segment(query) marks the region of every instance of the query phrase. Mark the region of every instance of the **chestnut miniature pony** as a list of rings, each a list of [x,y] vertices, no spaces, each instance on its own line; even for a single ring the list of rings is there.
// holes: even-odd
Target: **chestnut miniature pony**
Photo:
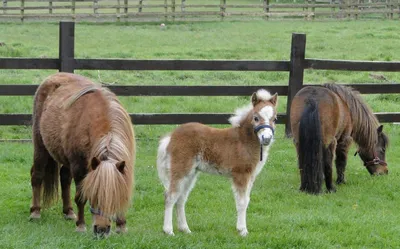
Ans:
[[[321,186],[324,179],[328,192],[334,192],[335,188],[332,182],[332,162],[335,153],[336,155],[337,184],[345,183],[345,170],[349,148],[353,140],[358,144],[358,153],[370,175],[388,174],[387,164],[385,160],[385,151],[388,144],[388,137],[382,132],[383,128],[370,109],[364,102],[358,92],[354,91],[348,87],[335,84],[326,84],[322,86],[311,86],[305,87],[298,92],[291,103],[291,127],[298,156],[298,160],[301,178],[300,190],[314,194],[321,193]]]
[[[185,214],[185,204],[189,194],[194,185],[199,171],[203,172],[226,176],[232,179],[232,186],[236,203],[237,215],[237,230],[243,237],[248,234],[246,223],[246,212],[250,199],[250,194],[255,178],[259,174],[267,159],[269,149],[274,137],[275,123],[277,116],[276,108],[277,104],[277,94],[272,96],[263,88],[252,94],[251,100],[252,104],[236,111],[236,115],[229,120],[233,127],[224,129],[213,128],[199,123],[191,123],[183,124],[170,134],[161,139],[158,150],[157,164],[159,177],[165,188],[165,211],[163,231],[169,235],[173,235],[172,214],[174,205],[176,204],[178,225],[179,230],[186,233],[190,233]]]
[[[133,181],[133,171],[135,156],[135,145],[134,134],[130,117],[112,92],[92,82],[84,77],[67,73],[57,73],[47,78],[39,87],[35,95],[33,117],[33,130],[34,160],[31,172],[31,180],[33,195],[30,219],[40,219],[40,206],[41,193],[44,206],[49,206],[58,196],[58,182],[60,178],[63,204],[63,213],[67,219],[77,219],[71,206],[70,193],[70,187],[73,176],[76,187],[75,201],[78,208],[77,231],[82,232],[86,231],[84,215],[84,205],[88,199],[93,217],[93,226],[95,235],[108,235],[110,231],[111,219],[116,218],[116,232],[126,232],[126,225],[125,213],[130,203]]]

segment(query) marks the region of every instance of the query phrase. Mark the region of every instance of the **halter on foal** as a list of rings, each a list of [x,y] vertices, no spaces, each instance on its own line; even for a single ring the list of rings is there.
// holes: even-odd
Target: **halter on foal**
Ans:
[[[170,134],[161,139],[158,151],[157,165],[159,177],[165,188],[165,212],[163,229],[166,234],[173,235],[172,214],[174,205],[176,205],[178,225],[179,230],[186,233],[190,233],[185,214],[185,204],[189,194],[194,185],[199,171],[226,176],[232,179],[232,183],[237,209],[237,229],[242,237],[248,234],[246,222],[246,211],[249,203],[251,190],[254,181],[267,160],[269,149],[274,137],[275,123],[276,118],[277,94],[272,96],[265,90],[261,89],[252,95],[251,100],[252,104],[244,108],[238,109],[235,116],[231,117],[230,121],[233,127],[224,129],[217,129],[198,123],[189,123],[182,125]]]
[[[345,183],[345,170],[349,148],[353,140],[359,146],[358,153],[369,173],[373,175],[388,174],[388,169],[385,160],[385,152],[388,145],[388,138],[383,132],[383,126],[378,121],[370,109],[364,102],[359,94],[348,87],[334,84],[326,84],[322,86],[306,86],[298,92],[292,101],[290,118],[292,131],[297,151],[301,180],[300,190],[310,193],[317,194],[321,192],[321,186],[324,179],[328,192],[334,192],[335,188],[332,182],[332,159],[336,153],[337,184]]]

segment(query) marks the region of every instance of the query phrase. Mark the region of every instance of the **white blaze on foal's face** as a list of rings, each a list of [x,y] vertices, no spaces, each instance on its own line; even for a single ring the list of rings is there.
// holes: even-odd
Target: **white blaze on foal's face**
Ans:
[[[275,128],[275,122],[276,116],[275,118],[274,108],[271,106],[265,106],[258,112],[254,113],[253,117],[254,127],[256,127],[262,125],[267,125],[267,126],[258,130],[257,135],[259,140],[261,144],[266,146],[270,144],[272,142],[274,135],[273,129]]]

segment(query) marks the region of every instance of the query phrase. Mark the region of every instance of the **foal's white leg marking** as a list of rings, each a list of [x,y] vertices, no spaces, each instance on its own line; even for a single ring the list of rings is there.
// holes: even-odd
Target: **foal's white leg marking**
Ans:
[[[241,236],[246,236],[248,233],[246,221],[246,214],[248,205],[250,200],[249,191],[245,190],[241,190],[237,189],[235,185],[233,183],[233,188],[236,206],[237,214],[237,222],[236,227],[238,231]]]
[[[166,191],[165,194],[165,205],[164,222],[163,231],[168,235],[174,235],[173,231],[172,216],[173,211],[173,207],[178,199],[179,195],[179,193],[177,192],[172,193],[168,191]]]
[[[183,232],[186,233],[191,233],[191,232],[187,223],[185,212],[185,204],[189,195],[195,184],[197,177],[198,173],[193,170],[184,180],[183,187],[181,194],[176,204],[177,212],[178,229]]]
[[[162,139],[159,144],[158,152],[157,157],[157,164],[158,174],[160,179],[164,186],[165,190],[164,194],[165,196],[165,204],[164,221],[163,230],[166,234],[170,235],[174,235],[173,230],[172,217],[173,207],[178,199],[180,193],[176,192],[172,193],[169,191],[170,185],[170,173],[171,157],[167,151],[167,147],[169,144],[171,137],[167,136]]]
[[[247,185],[245,189],[238,189],[236,185],[233,182],[232,187],[235,198],[237,213],[237,223],[236,227],[238,231],[241,236],[247,236],[248,234],[246,218],[247,214],[247,210],[250,200],[250,196],[253,185],[257,175],[259,174],[263,167],[267,159],[270,146],[263,146],[263,156],[262,161],[258,162],[255,170],[251,176]]]

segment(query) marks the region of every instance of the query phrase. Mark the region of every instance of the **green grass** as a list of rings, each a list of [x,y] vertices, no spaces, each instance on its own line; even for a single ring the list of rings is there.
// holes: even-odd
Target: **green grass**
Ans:
[[[400,231],[398,207],[400,180],[399,156],[396,152],[399,145],[400,126],[385,124],[385,130],[391,139],[391,146],[387,153],[390,175],[383,177],[370,177],[358,158],[350,156],[347,174],[348,184],[338,187],[338,193],[312,197],[298,192],[299,179],[294,148],[290,140],[284,138],[284,128],[280,124],[277,131],[277,139],[271,150],[270,159],[255,183],[248,212],[248,226],[250,233],[248,238],[240,238],[235,231],[235,208],[229,181],[216,176],[202,175],[189,199],[187,209],[188,219],[193,235],[178,234],[172,238],[162,235],[163,198],[161,185],[158,181],[155,166],[157,141],[160,136],[172,130],[176,126],[135,126],[137,142],[136,187],[132,208],[128,212],[129,233],[121,236],[113,234],[108,240],[93,240],[91,232],[83,235],[74,233],[74,224],[63,220],[60,203],[44,211],[40,222],[28,222],[31,194],[29,171],[32,161],[32,144],[0,143],[0,248],[400,248],[400,242],[397,238]],[[160,31],[158,23],[148,24],[98,24],[80,23],[76,25],[76,58],[188,59],[234,59],[289,60],[291,32],[303,32],[307,34],[306,58],[400,61],[398,46],[398,21],[316,22],[290,21],[268,22],[254,21],[249,22],[167,23],[166,31]],[[266,85],[286,85],[288,81],[288,72],[224,72],[98,71],[78,70],[79,73],[101,82],[128,85]],[[0,23],[0,42],[7,44],[0,47],[0,57],[35,57],[56,58],[58,54],[58,25],[50,23]],[[248,97],[120,97],[121,101],[128,111],[134,113],[211,112],[230,112],[249,101]],[[371,77],[369,72],[321,71],[307,69],[304,82],[317,84],[327,82],[350,83],[383,83]],[[0,70],[0,84],[38,84],[54,70]],[[364,96],[375,112],[393,112],[399,110],[399,94],[383,95],[377,94]],[[32,113],[32,97],[0,97],[0,113]],[[17,126],[13,127],[0,127],[0,139],[30,138],[30,127]],[[377,73],[386,76],[390,82],[400,82],[399,73]],[[279,97],[279,112],[286,112],[286,97]],[[87,212],[88,229],[91,220]]]
[[[61,212],[61,203],[43,211],[41,220],[37,222],[28,222],[31,193],[29,171],[32,161],[32,144],[0,143],[0,207],[0,240],[1,248],[396,248],[400,247],[400,241],[396,238],[400,231],[398,210],[400,181],[400,157],[395,153],[400,144],[400,126],[386,125],[385,129],[391,138],[391,146],[387,152],[390,174],[382,177],[371,177],[362,165],[360,158],[350,156],[347,171],[347,184],[338,187],[337,193],[312,196],[298,192],[299,179],[294,148],[290,140],[283,138],[283,126],[278,127],[276,140],[272,147],[269,160],[255,182],[248,211],[248,228],[250,233],[247,238],[242,238],[235,232],[236,216],[235,207],[229,180],[222,177],[202,174],[188,201],[187,208],[188,222],[193,234],[187,235],[176,232],[176,237],[167,237],[162,232],[163,208],[163,191],[156,172],[156,156],[157,138],[165,132],[172,130],[172,126],[162,126],[159,132],[149,133],[137,140],[138,151],[135,171],[136,187],[132,206],[127,215],[129,231],[124,235],[113,234],[106,240],[94,240],[91,231],[84,234],[76,234],[74,223],[63,219]],[[91,222],[90,215],[87,210],[86,216],[89,231]],[[137,126],[136,130],[140,135],[144,127]],[[356,148],[351,148],[350,155],[354,152]]]

